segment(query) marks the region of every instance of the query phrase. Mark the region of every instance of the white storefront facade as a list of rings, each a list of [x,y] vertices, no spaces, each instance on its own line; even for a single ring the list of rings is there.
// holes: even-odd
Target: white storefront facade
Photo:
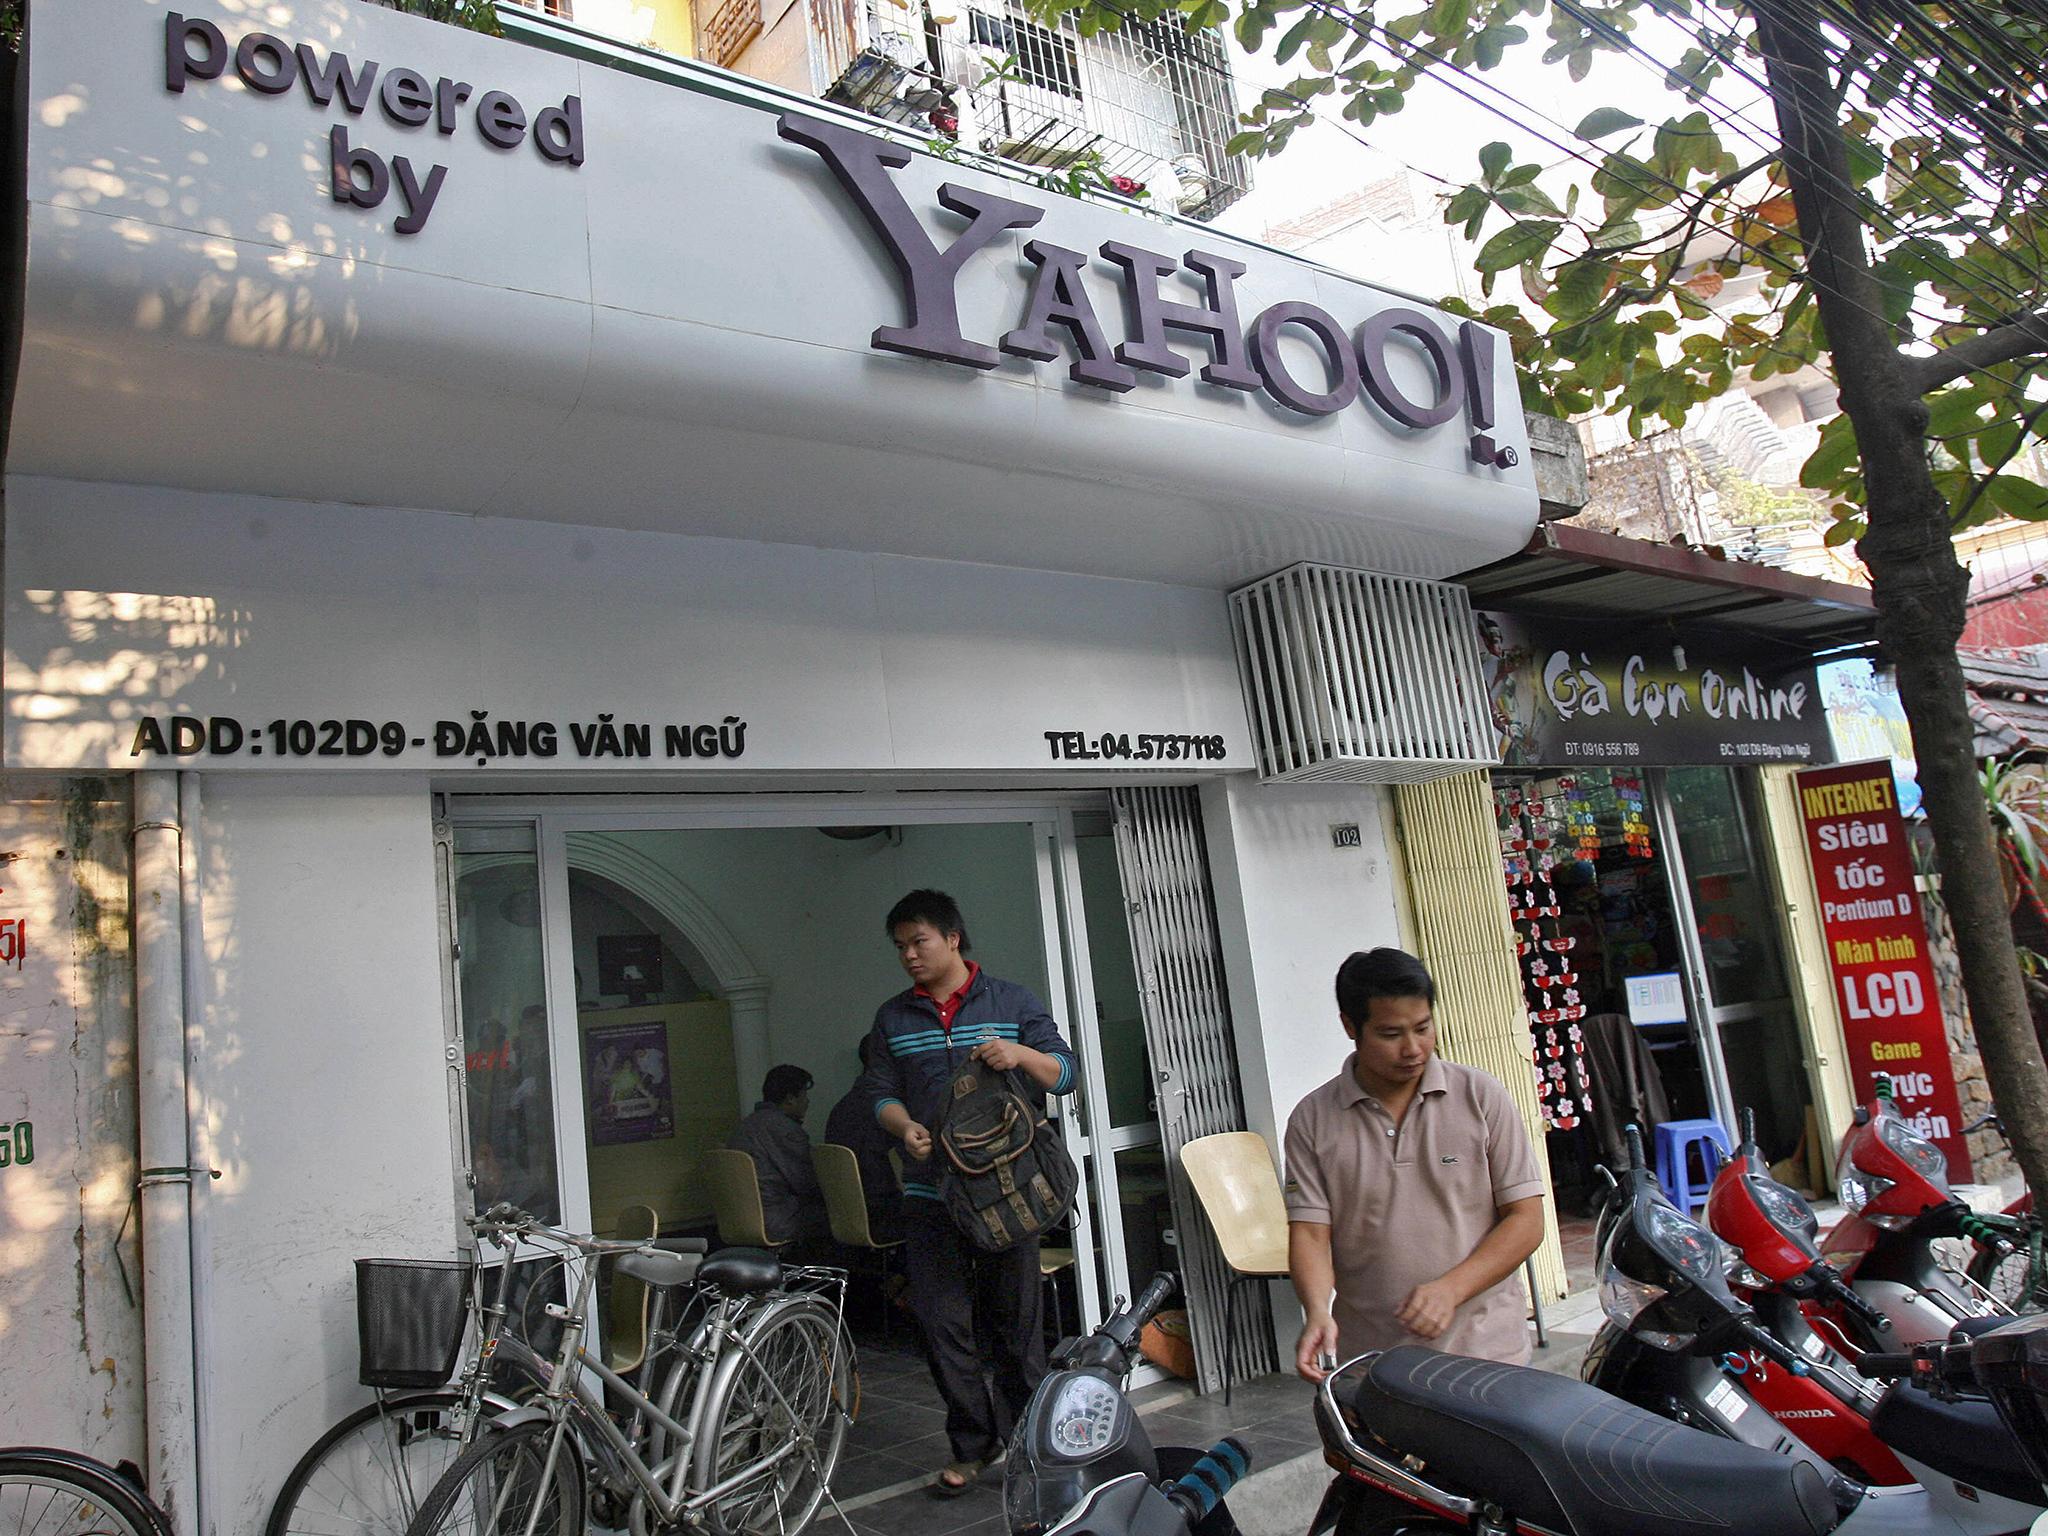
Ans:
[[[666,1225],[705,1214],[688,1163],[780,1059],[814,1071],[821,1118],[893,973],[881,915],[911,885],[959,895],[985,964],[1042,988],[1094,1075],[1065,1122],[1091,1173],[1076,1292],[1085,1311],[1195,1244],[1170,1151],[1206,1129],[1275,1130],[1343,1055],[1328,982],[1346,952],[1404,938],[1387,784],[1482,764],[1489,754],[1464,594],[1440,583],[1524,546],[1539,506],[1506,338],[1363,283],[1197,226],[952,164],[845,112],[533,21],[499,41],[347,0],[70,0],[36,7],[26,48],[26,253],[5,479],[5,811],[22,879],[0,878],[28,953],[4,975],[0,1121],[31,1123],[34,1156],[0,1169],[0,1246],[12,1326],[0,1435],[143,1459],[182,1517],[245,1532],[313,1436],[357,1401],[352,1259],[453,1253],[473,1198],[514,1191],[585,1228],[652,1184]],[[592,1034],[651,1030],[673,1086],[662,1131],[598,1132]],[[486,1079],[517,1058],[528,1095],[513,1147]],[[1228,594],[1300,566],[1294,605]]]

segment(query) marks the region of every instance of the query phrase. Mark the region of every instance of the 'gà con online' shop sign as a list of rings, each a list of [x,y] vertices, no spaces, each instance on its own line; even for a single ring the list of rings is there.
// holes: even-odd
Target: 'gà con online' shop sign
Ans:
[[[1296,300],[1272,304],[1246,323],[1239,316],[1234,285],[1247,266],[1233,257],[1194,249],[1176,258],[1119,241],[1103,242],[1098,254],[1121,271],[1127,335],[1112,345],[1082,278],[1092,254],[1033,238],[1022,247],[1031,269],[1022,322],[989,345],[963,335],[954,283],[968,260],[1007,232],[1038,225],[1046,210],[986,190],[948,182],[938,188],[939,203],[968,224],[942,248],[912,208],[891,174],[911,162],[907,146],[819,119],[785,113],[777,132],[819,154],[878,235],[899,275],[909,324],[877,328],[872,347],[978,369],[995,368],[1004,354],[1041,363],[1072,351],[1069,377],[1077,383],[1117,394],[1135,388],[1141,372],[1183,378],[1193,365],[1169,344],[1169,333],[1207,345],[1210,356],[1198,374],[1207,385],[1262,393],[1287,409],[1315,419],[1341,412],[1364,395],[1398,425],[1420,431],[1437,428],[1464,411],[1472,429],[1469,458],[1475,466],[1511,467],[1517,451],[1495,441],[1495,333],[1468,320],[1449,338],[1428,314],[1400,305],[1379,310],[1350,333],[1325,308]],[[361,118],[374,101],[390,125],[452,137],[466,113],[483,139],[497,150],[514,150],[529,137],[542,159],[574,168],[585,162],[582,102],[572,95],[532,116],[508,93],[365,60],[252,30],[233,41],[211,20],[170,12],[164,30],[164,81],[170,93],[232,73],[259,96],[282,97],[299,88],[314,105]],[[424,230],[448,173],[441,164],[420,171],[410,158],[352,142],[345,123],[330,129],[330,195],[336,203],[372,210],[396,190],[402,210],[391,227],[398,235]],[[1389,361],[1396,344],[1419,355],[1430,377],[1427,399],[1416,399],[1397,379]],[[1204,288],[1205,303],[1191,304],[1167,297],[1160,284],[1185,269]],[[1291,332],[1321,356],[1305,380],[1283,351],[1281,338]]]

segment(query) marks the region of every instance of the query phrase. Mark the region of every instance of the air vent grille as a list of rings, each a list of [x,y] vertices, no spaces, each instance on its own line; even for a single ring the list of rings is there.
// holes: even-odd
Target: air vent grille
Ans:
[[[1421,782],[1498,763],[1497,743],[1480,668],[1469,596],[1461,586],[1304,562],[1230,594],[1236,648],[1260,775],[1269,781]]]

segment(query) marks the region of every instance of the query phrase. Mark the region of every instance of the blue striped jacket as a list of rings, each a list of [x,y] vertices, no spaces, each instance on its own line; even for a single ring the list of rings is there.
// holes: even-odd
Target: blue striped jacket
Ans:
[[[1076,1081],[1076,1058],[1042,1001],[1026,987],[979,971],[948,1030],[941,1027],[936,1003],[913,988],[886,1000],[878,1010],[871,1034],[870,1067],[859,1081],[859,1091],[873,1100],[876,1115],[890,1103],[902,1104],[913,1120],[934,1132],[948,1087],[979,1042],[993,1034],[1058,1058],[1062,1067],[1052,1093],[1072,1092]],[[905,1195],[938,1199],[937,1181],[929,1161],[914,1160],[903,1150]]]

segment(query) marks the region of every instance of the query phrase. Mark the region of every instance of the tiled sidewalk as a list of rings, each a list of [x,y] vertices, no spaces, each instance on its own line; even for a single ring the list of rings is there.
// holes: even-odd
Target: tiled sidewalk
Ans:
[[[861,1408],[831,1487],[847,1523],[825,1508],[813,1529],[852,1536],[1000,1536],[1004,1529],[1001,1466],[987,1470],[978,1484],[954,1499],[938,1499],[927,1486],[951,1456],[943,1430],[944,1414],[922,1359],[912,1352],[867,1347],[861,1352]],[[1316,1448],[1307,1387],[1291,1375],[1275,1375],[1237,1385],[1228,1411],[1219,1396],[1197,1397],[1183,1384],[1162,1384],[1141,1390],[1133,1398],[1155,1443],[1206,1447],[1226,1433],[1235,1433],[1252,1453],[1255,1467],[1273,1466]]]

